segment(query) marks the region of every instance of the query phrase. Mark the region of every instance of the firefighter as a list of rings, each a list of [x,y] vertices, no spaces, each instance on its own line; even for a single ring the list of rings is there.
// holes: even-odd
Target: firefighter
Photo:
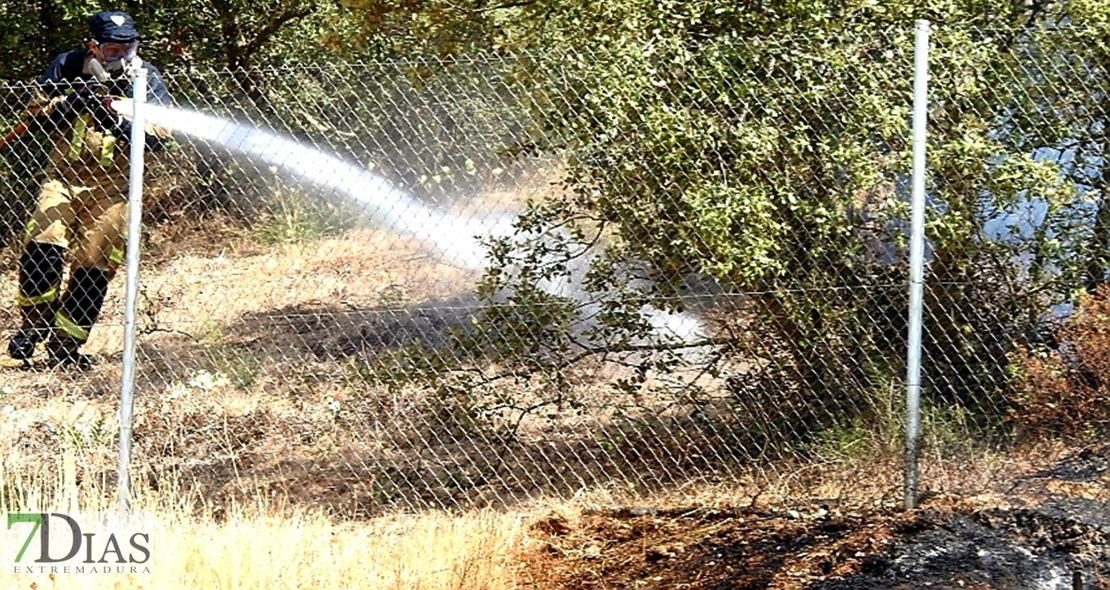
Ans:
[[[30,362],[37,344],[44,341],[50,364],[88,368],[91,359],[79,352],[101,312],[109,283],[122,261],[126,242],[130,124],[111,108],[112,99],[132,96],[131,78],[140,65],[148,71],[148,102],[169,105],[173,102],[157,68],[136,56],[140,38],[132,17],[120,11],[103,11],[88,20],[89,37],[85,48],[58,54],[40,79],[41,96],[28,109],[34,123],[49,131],[53,142],[50,163],[33,213],[26,227],[25,245],[19,260],[17,303],[21,310],[22,326],[9,342],[8,351],[11,358]],[[169,137],[167,130],[148,124],[146,149],[161,151]],[[62,290],[64,261],[70,257],[69,280]]]

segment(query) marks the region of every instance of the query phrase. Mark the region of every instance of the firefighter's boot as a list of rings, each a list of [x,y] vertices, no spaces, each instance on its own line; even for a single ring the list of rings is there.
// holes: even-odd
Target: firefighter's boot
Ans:
[[[75,368],[83,370],[91,368],[93,362],[89,356],[79,352],[80,347],[85,343],[70,336],[55,333],[47,342],[46,347],[48,355],[48,365],[54,367]]]
[[[80,347],[87,341],[90,332],[98,317],[104,302],[110,277],[109,273],[103,270],[89,267],[81,267],[73,270],[70,282],[62,299],[60,308],[55,316],[54,327],[51,337],[46,346],[52,364],[62,366],[76,366],[80,368],[87,368],[92,364],[89,357],[79,352]]]
[[[29,360],[34,354],[35,346],[46,338],[51,328],[58,306],[58,295],[63,269],[64,249],[57,245],[31,241],[26,245],[19,263],[19,290],[17,302],[21,310],[22,322],[20,329],[9,342],[8,353],[11,358],[18,360]]]

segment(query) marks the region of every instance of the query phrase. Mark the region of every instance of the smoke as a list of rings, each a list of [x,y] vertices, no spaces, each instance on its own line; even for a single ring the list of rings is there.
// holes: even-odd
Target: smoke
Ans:
[[[145,104],[143,110],[145,120],[189,135],[204,142],[220,146],[269,166],[280,168],[294,180],[317,186],[358,204],[374,222],[433,246],[451,261],[471,270],[481,270],[488,265],[487,252],[482,239],[508,238],[514,235],[513,217],[506,215],[478,217],[457,215],[424,204],[382,177],[359,166],[291,139],[250,126],[186,109]],[[540,280],[536,286],[549,293],[573,299],[581,303],[580,317],[586,322],[597,313],[601,302],[597,294],[588,293],[584,286],[587,270],[596,253],[576,259],[568,266],[569,280]],[[661,340],[668,342],[695,343],[706,336],[702,320],[691,314],[669,312],[645,305],[640,312]],[[126,116],[132,111],[129,101],[117,101],[111,106]]]

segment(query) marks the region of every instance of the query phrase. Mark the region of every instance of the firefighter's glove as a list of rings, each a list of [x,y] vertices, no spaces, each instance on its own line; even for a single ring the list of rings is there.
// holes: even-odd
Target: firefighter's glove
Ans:
[[[59,109],[69,115],[74,116],[83,113],[91,113],[97,106],[100,102],[100,97],[91,86],[82,86],[64,96],[64,101],[59,105]]]
[[[125,130],[123,117],[113,109],[111,105],[113,98],[106,96],[101,97],[97,96],[95,102],[89,105],[89,111],[91,114],[96,128],[106,133],[110,133],[118,138],[128,138],[131,132],[128,125]]]
[[[72,122],[81,115],[87,113],[94,113],[100,103],[101,98],[92,86],[82,86],[67,94],[58,98],[51,99],[47,108],[42,110],[42,114],[48,115],[49,122],[47,124],[50,129],[59,129]]]

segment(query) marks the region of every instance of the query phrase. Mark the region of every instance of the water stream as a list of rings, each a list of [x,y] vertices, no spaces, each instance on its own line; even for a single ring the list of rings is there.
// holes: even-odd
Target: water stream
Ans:
[[[144,118],[149,122],[175,130],[283,170],[295,180],[310,183],[358,204],[373,221],[400,234],[410,236],[437,249],[450,261],[473,270],[485,269],[487,258],[483,238],[513,236],[513,217],[504,215],[478,217],[458,215],[426,205],[380,176],[360,166],[291,139],[254,127],[187,109],[148,104],[144,108]],[[705,331],[701,320],[692,314],[668,312],[645,305],[640,311],[663,341],[693,343],[705,338]],[[589,259],[580,259],[569,280],[545,281],[537,286],[550,293],[582,302],[581,317],[590,318],[600,305],[597,294],[588,293],[582,286]],[[132,110],[130,101],[118,101],[112,105],[119,113],[129,114]]]

